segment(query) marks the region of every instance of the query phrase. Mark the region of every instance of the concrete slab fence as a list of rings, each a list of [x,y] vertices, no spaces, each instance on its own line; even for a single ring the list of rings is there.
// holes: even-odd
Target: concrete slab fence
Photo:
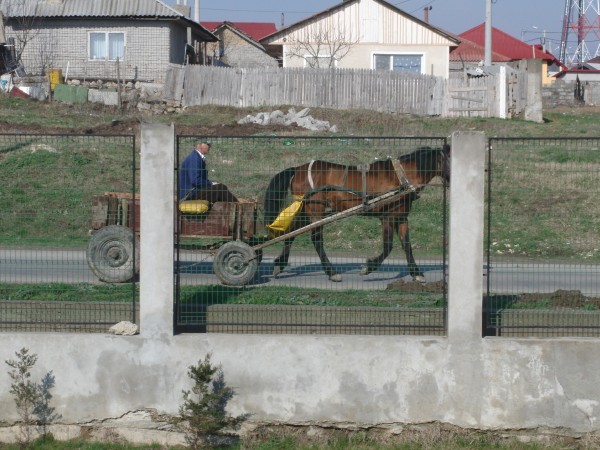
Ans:
[[[176,414],[182,401],[181,390],[191,388],[186,369],[211,353],[213,362],[222,365],[226,382],[237,393],[229,405],[231,414],[251,414],[249,424],[272,423],[278,424],[380,427],[398,431],[403,425],[437,422],[478,429],[554,429],[575,434],[600,431],[600,391],[597,386],[600,375],[600,342],[594,338],[530,339],[482,337],[482,291],[485,141],[483,132],[457,132],[452,135],[452,180],[450,191],[449,296],[447,336],[247,335],[218,333],[173,335],[173,173],[175,138],[172,126],[145,123],[142,127],[141,182],[141,277],[140,334],[135,336],[52,333],[0,333],[0,361],[14,359],[15,352],[24,347],[39,356],[32,377],[38,379],[51,370],[56,381],[51,404],[62,417],[52,429],[57,439],[77,436],[82,429],[115,433],[135,442],[183,443],[182,436],[168,431],[159,417]],[[9,390],[8,365],[0,374],[0,442],[13,439],[19,417]]]

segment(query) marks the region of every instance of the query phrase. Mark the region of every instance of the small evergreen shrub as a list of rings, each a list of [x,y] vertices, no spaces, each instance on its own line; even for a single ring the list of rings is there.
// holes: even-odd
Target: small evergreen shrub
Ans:
[[[193,449],[214,447],[218,436],[226,435],[228,431],[236,431],[248,417],[247,415],[232,417],[227,414],[226,409],[227,404],[234,395],[234,390],[225,384],[223,371],[220,366],[215,367],[211,363],[211,356],[209,353],[204,360],[200,360],[197,365],[189,367],[188,374],[195,384],[190,391],[183,390],[183,398],[184,402],[179,409],[179,416],[176,421],[179,428],[184,432],[187,444]]]

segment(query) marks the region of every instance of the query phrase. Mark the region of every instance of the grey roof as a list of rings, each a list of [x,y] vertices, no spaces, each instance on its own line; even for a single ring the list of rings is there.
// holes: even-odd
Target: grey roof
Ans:
[[[0,11],[7,17],[33,17],[56,18],[126,18],[133,19],[137,18],[144,19],[152,18],[161,19],[181,20],[202,34],[211,41],[219,40],[213,34],[196,22],[186,17],[178,11],[159,0],[0,0]]]

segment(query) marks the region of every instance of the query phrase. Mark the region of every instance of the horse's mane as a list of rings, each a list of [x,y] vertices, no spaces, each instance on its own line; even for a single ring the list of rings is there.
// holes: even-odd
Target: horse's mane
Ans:
[[[410,153],[400,155],[398,159],[401,163],[415,162],[419,172],[424,172],[434,170],[436,169],[437,163],[441,150],[440,148],[425,147],[421,147]]]
[[[398,158],[399,162],[406,163],[416,162],[417,170],[421,172],[436,170],[438,157],[442,149],[429,147],[420,147],[410,153],[400,155]],[[388,170],[393,169],[391,166],[392,159],[388,157],[387,159],[377,160],[369,164],[369,170]],[[336,165],[342,167],[346,167],[351,170],[361,171],[360,166],[354,165],[345,165],[337,163],[332,163],[327,161],[317,160],[314,163],[323,163],[329,165]]]

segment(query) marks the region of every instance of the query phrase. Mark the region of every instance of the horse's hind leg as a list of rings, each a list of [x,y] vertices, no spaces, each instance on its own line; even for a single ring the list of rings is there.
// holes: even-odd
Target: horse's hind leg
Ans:
[[[425,283],[425,279],[424,275],[421,271],[416,263],[414,258],[409,236],[408,222],[403,221],[398,224],[398,234],[402,244],[406,257],[408,266],[409,274],[412,276],[413,280],[421,283]]]
[[[274,261],[273,276],[277,277],[288,264],[291,247],[295,237],[290,238],[286,239],[285,238],[282,251],[278,257]]]
[[[393,223],[389,220],[382,220],[383,246],[383,250],[381,254],[375,257],[367,259],[366,264],[361,267],[361,275],[366,275],[377,270],[385,259],[388,257],[392,250],[393,246],[393,242],[394,232]]]
[[[333,266],[330,262],[324,250],[322,231],[323,231],[323,226],[315,228],[311,231],[311,239],[316,250],[320,258],[322,266],[325,272],[328,276],[331,281],[338,282],[342,281],[342,276],[336,272]]]

